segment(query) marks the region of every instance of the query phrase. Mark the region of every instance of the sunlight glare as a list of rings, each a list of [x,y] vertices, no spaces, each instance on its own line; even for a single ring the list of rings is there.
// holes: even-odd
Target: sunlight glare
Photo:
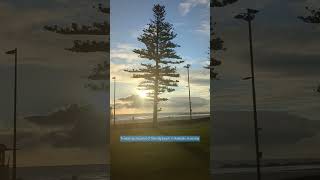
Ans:
[[[138,93],[139,97],[144,98],[148,97],[147,96],[147,92],[143,90],[139,90]]]

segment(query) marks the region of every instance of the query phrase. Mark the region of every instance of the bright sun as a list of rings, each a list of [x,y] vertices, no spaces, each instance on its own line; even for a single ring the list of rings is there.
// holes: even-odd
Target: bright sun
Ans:
[[[147,96],[147,92],[143,90],[139,90],[138,93],[138,95],[142,98],[146,98]]]

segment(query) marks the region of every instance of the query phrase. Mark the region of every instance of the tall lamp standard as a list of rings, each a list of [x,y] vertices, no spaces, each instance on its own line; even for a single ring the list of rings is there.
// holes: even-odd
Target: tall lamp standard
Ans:
[[[12,176],[12,180],[16,180],[16,146],[16,133],[17,135],[16,128],[16,120],[17,98],[17,56],[18,52],[16,47],[14,50],[7,51],[6,54],[13,55],[15,56],[15,61],[14,78],[14,116],[13,139],[13,163]]]
[[[260,180],[261,178],[260,165],[260,161],[262,157],[262,152],[260,152],[259,145],[259,130],[262,130],[259,128],[258,127],[257,112],[256,107],[256,99],[255,84],[254,67],[253,56],[252,37],[252,30],[251,23],[254,19],[255,18],[255,14],[259,12],[258,10],[251,9],[247,9],[247,12],[245,13],[241,13],[235,16],[236,19],[239,19],[244,20],[248,22],[249,34],[250,55],[251,65],[251,77],[244,78],[244,80],[251,79],[252,87],[253,106],[254,116],[254,124],[255,144],[256,154],[257,174],[257,180]]]
[[[115,123],[116,115],[116,106],[115,108],[116,104],[116,77],[112,77],[112,78],[114,81],[114,103],[113,112],[114,116],[113,114],[114,126],[116,122]]]
[[[192,65],[188,64],[185,66],[183,67],[187,69],[188,80],[188,84],[189,96],[189,112],[190,120],[192,120],[192,109],[191,100],[190,85],[189,70],[189,69],[191,66]]]

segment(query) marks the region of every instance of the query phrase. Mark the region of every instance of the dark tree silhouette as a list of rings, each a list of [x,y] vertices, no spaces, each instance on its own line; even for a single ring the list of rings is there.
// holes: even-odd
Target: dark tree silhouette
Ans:
[[[215,32],[214,32],[212,27],[209,29],[211,29],[210,50],[210,65],[205,68],[210,69],[210,79],[213,80],[217,80],[218,78],[218,73],[215,71],[217,66],[221,65],[222,62],[214,55],[220,51],[225,51],[226,49],[224,46],[224,40],[223,42],[222,38],[218,37]],[[214,26],[216,23],[213,22]]]
[[[173,87],[176,87],[179,81],[177,80],[170,79],[170,77],[178,78],[179,74],[177,73],[176,68],[172,65],[183,63],[180,56],[177,55],[174,49],[180,46],[171,41],[178,35],[173,31],[173,26],[165,20],[166,11],[164,6],[156,4],[153,8],[154,17],[148,25],[148,27],[143,30],[143,34],[139,37],[138,36],[138,41],[142,42],[146,47],[142,49],[134,49],[133,52],[139,55],[140,58],[148,59],[151,63],[141,63],[141,68],[137,69],[130,69],[124,70],[128,72],[133,73],[133,78],[140,78],[144,79],[138,86],[140,90],[144,90],[148,91],[148,97],[153,99],[153,126],[156,127],[157,125],[157,115],[159,110],[158,107],[158,103],[161,101],[166,101],[169,99],[165,98],[159,97],[162,93],[167,92],[171,92],[175,90]]]
[[[216,72],[216,67],[221,65],[222,63],[220,59],[218,59],[217,54],[218,52],[226,50],[223,39],[218,36],[217,36],[215,28],[216,24],[212,18],[212,16],[210,16],[210,62],[209,66],[205,67],[210,70],[210,119],[213,124],[214,120],[214,102],[214,83],[218,78],[218,72]],[[234,3],[238,1],[239,0],[211,0],[210,3],[210,12],[215,12],[213,11],[217,8],[221,8]]]
[[[230,4],[232,4],[238,1],[239,0],[211,0],[210,8],[211,7],[222,7],[226,6]]]
[[[320,93],[320,85],[318,85],[316,91],[316,92]]]
[[[298,16],[298,19],[300,19],[304,22],[306,23],[319,24],[320,22],[320,8],[318,9],[313,9],[309,7],[305,7],[305,8],[309,14],[310,15],[304,16]]]
[[[67,35],[94,35],[109,36],[110,32],[110,27],[109,22],[105,21],[100,23],[95,22],[90,25],[80,25],[77,23],[73,23],[68,27],[61,27],[57,25],[48,26],[44,26],[44,29],[53,32],[60,34]],[[109,57],[104,63],[96,65],[97,66],[93,69],[88,77],[89,82],[84,86],[93,90],[107,90],[110,85],[104,81],[109,80],[110,76],[109,74],[110,62]],[[93,41],[85,40],[87,41],[77,40],[73,40],[73,46],[69,48],[65,48],[66,50],[79,53],[100,52],[109,52],[110,45],[109,42],[109,38],[104,41],[99,41],[91,40]],[[99,3],[98,7],[92,7],[97,9],[98,12],[102,13],[102,15],[106,15],[110,14],[110,9],[106,7]]]
[[[211,15],[210,18],[210,25],[211,23],[210,32],[211,33],[210,40],[210,65],[205,68],[210,69],[210,79],[213,80],[217,80],[218,78],[218,73],[215,71],[217,66],[221,65],[222,62],[216,56],[216,54],[220,51],[225,51],[226,49],[224,46],[224,40],[223,42],[222,38],[218,37],[214,29],[214,27],[216,24],[212,19]],[[211,0],[210,3],[211,10],[214,11],[214,8],[219,8],[224,7],[228,5],[232,4],[238,1],[239,0]]]
[[[307,9],[308,15],[304,16],[298,16],[298,20],[299,19],[306,23],[313,24],[320,24],[320,8],[316,9],[314,9],[309,7],[305,7],[306,11]],[[320,93],[320,85],[318,85],[318,88],[317,86],[316,92]]]

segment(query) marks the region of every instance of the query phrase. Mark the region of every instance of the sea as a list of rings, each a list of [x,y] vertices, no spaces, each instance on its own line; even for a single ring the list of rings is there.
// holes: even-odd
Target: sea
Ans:
[[[109,165],[76,165],[74,166],[58,166],[36,167],[21,167],[17,169],[17,175],[19,179],[24,180],[72,180],[72,176],[77,176],[79,180],[110,180],[109,171]],[[266,178],[264,179],[268,180],[270,179],[275,180],[282,179],[282,177],[299,177],[302,175],[308,175],[319,174],[320,166],[318,165],[295,165],[283,166],[279,166],[267,167],[262,167],[262,172]],[[247,178],[243,178],[247,180],[255,179],[255,175],[256,169],[253,167],[236,167],[234,168],[215,168],[211,169],[212,177],[218,177],[222,180],[230,180],[226,177],[239,177],[238,179],[243,176]]]
[[[141,120],[148,120],[152,119],[153,115],[152,113],[142,113],[140,114],[122,114],[116,115],[116,119],[117,121],[121,121]],[[189,113],[182,112],[178,112],[172,113],[172,112],[170,113],[159,113],[158,116],[159,121],[164,120],[184,120],[189,118]],[[209,117],[211,115],[207,112],[198,112],[196,113],[192,113],[192,117],[195,118]]]
[[[30,167],[19,167],[17,170],[17,177],[22,180],[72,180],[72,176],[77,176],[79,180],[109,180],[109,165],[104,164],[101,164],[97,165],[81,165],[59,166],[52,166]]]
[[[265,173],[291,172],[296,171],[294,172],[303,171],[315,171],[313,170],[319,171],[320,169],[320,159],[266,159],[261,162],[261,171]],[[250,173],[255,173],[256,171],[256,164],[253,160],[247,161],[213,161],[212,159],[211,163],[212,167],[211,170],[211,174],[229,174]]]
[[[72,176],[77,176],[79,180],[110,180],[110,166],[105,164],[98,165],[81,165],[59,166],[52,166],[30,167],[19,167],[17,170],[17,177],[22,180],[72,180]],[[319,174],[320,166],[320,160],[314,161],[304,161],[304,163],[300,162],[286,162],[265,164],[261,169],[264,175],[273,174],[277,174],[282,173],[282,177],[290,176],[293,177],[298,176],[305,174]],[[254,179],[254,175],[257,169],[251,164],[240,164],[227,164],[221,166],[212,167],[211,174],[215,177],[221,177],[222,180],[224,180],[225,175],[237,176],[242,174],[243,175],[247,174],[249,179]],[[276,176],[271,176],[271,179],[277,180]]]

